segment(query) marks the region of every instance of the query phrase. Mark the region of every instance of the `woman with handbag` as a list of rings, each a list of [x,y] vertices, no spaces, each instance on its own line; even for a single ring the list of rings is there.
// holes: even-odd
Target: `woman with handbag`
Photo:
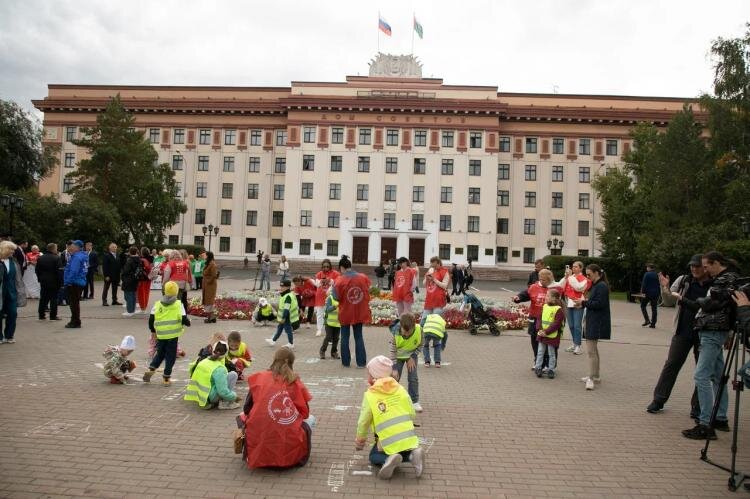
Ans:
[[[26,306],[27,300],[26,291],[23,280],[21,267],[13,256],[17,246],[10,241],[1,241],[0,246],[0,343],[15,343],[14,335],[16,330],[17,308]]]

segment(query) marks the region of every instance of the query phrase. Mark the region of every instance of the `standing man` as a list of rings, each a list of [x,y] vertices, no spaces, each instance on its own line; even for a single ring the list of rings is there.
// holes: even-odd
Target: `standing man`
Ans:
[[[265,289],[270,291],[270,281],[271,263],[269,255],[265,255],[265,256],[261,264],[261,276],[260,289],[263,290],[264,288],[264,282],[265,284]]]
[[[83,294],[83,299],[94,299],[94,276],[98,273],[99,259],[97,252],[93,248],[93,242],[86,242],[85,247],[85,252],[88,256],[87,284]]]
[[[47,244],[47,250],[43,255],[38,258],[35,271],[40,285],[40,299],[38,307],[38,316],[39,320],[45,320],[46,311],[49,307],[50,315],[50,320],[60,320],[57,314],[58,304],[57,295],[62,283],[60,277],[58,269],[60,260],[57,249],[57,245],[54,243]]]
[[[641,300],[640,304],[644,320],[643,327],[655,328],[657,317],[658,298],[660,294],[660,290],[659,277],[653,264],[646,264],[646,272],[643,277],[640,291],[644,296]],[[650,320],[646,308],[650,302],[652,315]]]
[[[544,263],[543,259],[537,259],[534,263],[534,269],[529,275],[527,282],[527,287],[529,287],[535,283],[539,281],[539,273],[544,267]]]
[[[108,248],[108,252],[104,254],[102,268],[104,279],[104,284],[102,298],[103,306],[108,306],[107,299],[108,292],[111,286],[112,292],[112,305],[122,305],[117,300],[117,291],[120,281],[121,268],[120,261],[117,252],[117,246],[113,241]]]
[[[86,279],[88,268],[88,256],[82,251],[84,246],[83,242],[75,239],[69,249],[70,255],[64,273],[64,286],[66,287],[71,313],[71,318],[69,323],[64,326],[67,328],[81,328],[80,309],[80,299],[83,291],[86,286]]]
[[[22,239],[18,244],[14,252],[14,257],[18,263],[21,268],[22,275],[26,271],[28,264],[27,255],[26,257],[28,246],[28,241]]]

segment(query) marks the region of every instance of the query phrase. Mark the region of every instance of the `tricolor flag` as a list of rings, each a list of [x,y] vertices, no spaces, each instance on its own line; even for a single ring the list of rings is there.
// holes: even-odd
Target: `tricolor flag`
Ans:
[[[383,32],[388,36],[391,36],[392,34],[391,26],[387,23],[383,17],[379,15],[379,29]]]
[[[420,38],[421,39],[423,39],[423,28],[421,24],[417,21],[415,16],[414,15],[413,22],[413,28]]]

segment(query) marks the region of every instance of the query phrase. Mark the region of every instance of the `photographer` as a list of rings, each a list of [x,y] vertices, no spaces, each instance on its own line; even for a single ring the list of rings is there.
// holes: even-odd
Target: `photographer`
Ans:
[[[732,297],[737,306],[737,316],[740,330],[745,334],[745,348],[750,350],[750,301],[745,291],[736,291]],[[750,361],[749,361],[741,367],[739,371],[741,377],[746,387],[750,389]]]
[[[682,431],[686,438],[699,440],[716,439],[715,430],[729,431],[727,416],[728,396],[726,389],[722,392],[715,421],[710,425],[716,395],[721,382],[724,365],[723,349],[734,326],[736,314],[736,305],[732,298],[733,285],[738,278],[736,263],[718,252],[714,251],[702,255],[702,264],[714,281],[706,297],[697,300],[700,309],[696,317],[695,324],[700,336],[700,353],[694,377],[700,405],[700,414],[698,422],[694,428]]]
[[[706,296],[709,289],[713,282],[703,267],[701,254],[697,254],[692,257],[689,263],[689,273],[682,275],[676,279],[670,289],[669,284],[669,276],[659,276],[662,298],[666,304],[676,300],[677,311],[674,322],[675,329],[671,342],[667,358],[655,388],[652,401],[646,409],[649,413],[659,413],[669,398],[679,373],[691,349],[697,365],[699,353],[700,340],[697,332],[694,327],[695,316],[699,309],[697,300]],[[691,401],[691,417],[698,418],[700,413],[697,392],[694,391]]]

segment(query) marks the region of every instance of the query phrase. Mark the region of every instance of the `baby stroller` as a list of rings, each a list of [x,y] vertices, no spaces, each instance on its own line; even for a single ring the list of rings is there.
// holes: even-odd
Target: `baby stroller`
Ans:
[[[499,336],[501,332],[497,325],[493,316],[485,310],[482,304],[477,297],[470,293],[465,293],[461,307],[461,311],[468,304],[470,308],[469,311],[469,319],[471,324],[469,330],[470,334],[474,335],[478,334],[479,329],[483,326],[487,326],[491,335],[495,336]]]

